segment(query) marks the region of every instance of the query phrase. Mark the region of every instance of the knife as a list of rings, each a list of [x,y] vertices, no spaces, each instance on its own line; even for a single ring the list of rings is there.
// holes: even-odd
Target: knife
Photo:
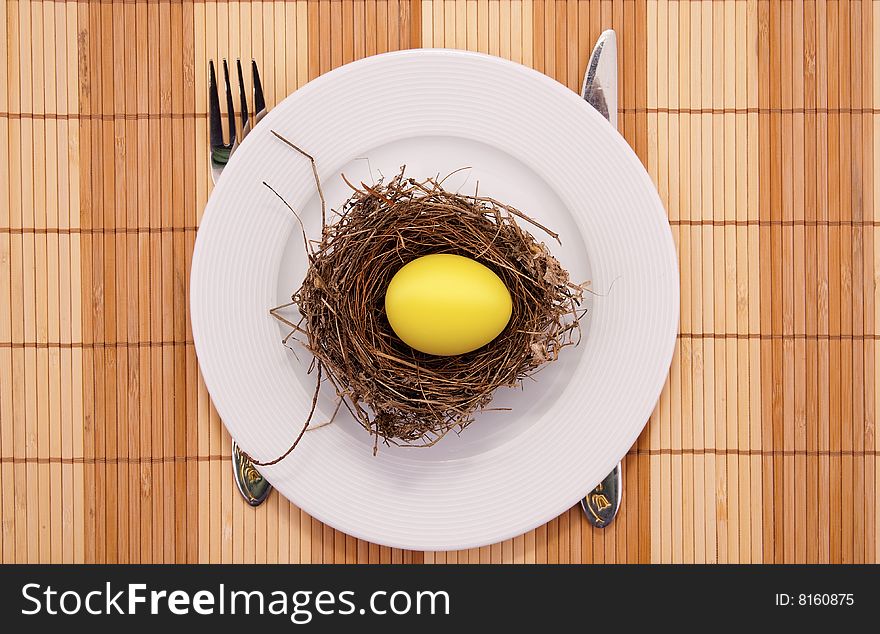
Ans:
[[[618,114],[617,109],[617,95],[618,77],[616,32],[610,29],[600,35],[593,49],[587,67],[582,88],[582,97],[601,114],[617,129]],[[596,528],[605,528],[613,521],[619,509],[623,493],[622,462],[618,464],[591,492],[581,499],[580,505],[589,522]]]
[[[618,82],[616,33],[612,28],[603,32],[597,40],[590,57],[584,79],[581,96],[610,122],[613,127],[617,129],[618,116],[617,109],[617,88]]]

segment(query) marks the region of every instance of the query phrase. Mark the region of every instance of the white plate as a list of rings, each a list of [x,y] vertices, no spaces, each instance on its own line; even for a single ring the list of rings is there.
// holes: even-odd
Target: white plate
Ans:
[[[469,548],[511,538],[548,521],[570,507],[608,473],[635,441],[659,396],[671,360],[678,320],[679,284],[676,253],[662,204],[635,153],[601,116],[575,94],[545,75],[501,59],[462,51],[422,50],[385,54],[349,64],[312,81],[279,104],[247,138],[228,165],[205,210],[194,252],[191,282],[192,327],[201,370],[215,406],[228,429],[246,451],[262,460],[280,456],[300,430],[311,399],[315,379],[304,372],[309,356],[300,350],[298,359],[280,344],[283,331],[267,310],[287,300],[302,280],[306,265],[299,230],[293,217],[261,182],[271,183],[303,216],[310,236],[318,236],[320,216],[310,164],[271,135],[273,128],[315,156],[329,205],[338,206],[349,194],[339,175],[366,181],[380,172],[389,175],[405,163],[409,175],[420,178],[471,166],[445,184],[471,193],[478,180],[480,192],[511,203],[557,231],[564,244],[560,246],[536,230],[577,280],[591,280],[594,292],[580,347],[565,349],[560,361],[545,368],[519,390],[506,390],[493,402],[514,408],[510,413],[484,413],[460,436],[449,436],[431,449],[382,447],[374,458],[371,437],[346,414],[330,425],[309,432],[289,458],[262,472],[283,495],[318,519],[351,535],[384,545],[429,550]],[[335,403],[327,386],[315,422],[327,420]]]

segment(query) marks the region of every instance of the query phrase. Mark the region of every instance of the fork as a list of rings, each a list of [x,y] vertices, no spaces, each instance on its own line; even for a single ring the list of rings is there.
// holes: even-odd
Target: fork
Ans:
[[[210,149],[209,166],[212,180],[216,184],[231,156],[240,145],[236,132],[236,122],[227,59],[222,60],[229,135],[229,142],[224,142],[219,96],[214,61],[209,60],[209,117]],[[273,488],[241,450],[233,439],[232,444],[232,464],[234,480],[239,491],[248,504],[255,507],[263,503]],[[252,123],[249,114],[241,63],[239,58],[236,62],[237,69],[240,109],[241,138],[242,140],[267,112],[262,86],[257,65],[253,59],[251,65],[253,90],[254,112]]]
[[[209,61],[209,90],[210,166],[213,182],[216,183],[231,156],[240,144],[237,138],[234,108],[227,61],[223,59],[223,66],[229,135],[229,143],[224,142],[219,96],[213,59]],[[240,59],[236,61],[238,79],[241,125],[241,139],[245,137],[252,127],[258,123],[267,112],[262,86],[256,61],[252,60],[252,74],[254,109],[253,125],[250,120],[244,85],[242,68]]]
[[[617,127],[617,93],[618,79],[616,34],[614,30],[606,30],[599,37],[590,56],[582,90],[582,97],[607,119],[612,126]],[[588,521],[596,528],[605,528],[613,521],[620,508],[623,490],[622,461],[592,490],[580,500],[580,505]]]

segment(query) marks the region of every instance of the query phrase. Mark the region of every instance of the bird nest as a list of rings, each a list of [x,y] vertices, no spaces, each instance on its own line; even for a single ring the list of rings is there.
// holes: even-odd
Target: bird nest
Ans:
[[[322,191],[312,157],[276,133],[281,140],[311,160],[322,205],[322,229],[320,240],[309,240],[302,229],[308,258],[307,275],[289,303],[271,310],[272,314],[292,329],[285,342],[295,339],[314,356],[309,372],[316,370],[316,388],[309,417],[289,450],[269,465],[289,454],[311,424],[322,383],[328,380],[337,394],[339,406],[343,404],[374,438],[374,454],[380,442],[398,445],[431,446],[451,431],[459,432],[473,422],[475,413],[488,407],[497,388],[516,386],[546,363],[556,359],[562,349],[580,341],[579,317],[584,285],[576,284],[545,245],[521,227],[521,222],[559,241],[558,235],[511,206],[488,197],[447,191],[439,179],[418,180],[406,177],[403,168],[395,177],[373,184],[351,185],[352,194],[328,223]],[[424,255],[446,253],[468,257],[488,267],[504,282],[512,299],[512,315],[504,331],[488,344],[472,352],[451,356],[434,356],[411,349],[393,331],[385,314],[384,297],[390,280],[403,265]],[[299,310],[299,321],[284,318],[280,311],[291,306]]]

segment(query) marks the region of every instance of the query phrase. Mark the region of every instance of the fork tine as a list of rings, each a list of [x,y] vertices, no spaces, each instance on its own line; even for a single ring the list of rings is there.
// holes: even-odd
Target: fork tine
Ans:
[[[236,139],[235,122],[235,117],[233,101],[229,76],[228,64],[225,58],[223,62],[227,108],[227,114],[230,132],[230,136],[228,144],[231,146],[234,145]]]
[[[214,62],[210,59],[209,64],[209,115],[210,143],[213,150],[223,145],[223,136],[218,93]]]
[[[254,95],[254,110],[255,114],[258,114],[266,109],[263,91],[258,69],[256,61],[252,59],[252,72]]]
[[[242,129],[243,131],[247,124],[249,116],[248,107],[244,84],[242,68],[240,59],[236,60],[237,69],[239,93],[240,107],[241,113],[240,113]]]

